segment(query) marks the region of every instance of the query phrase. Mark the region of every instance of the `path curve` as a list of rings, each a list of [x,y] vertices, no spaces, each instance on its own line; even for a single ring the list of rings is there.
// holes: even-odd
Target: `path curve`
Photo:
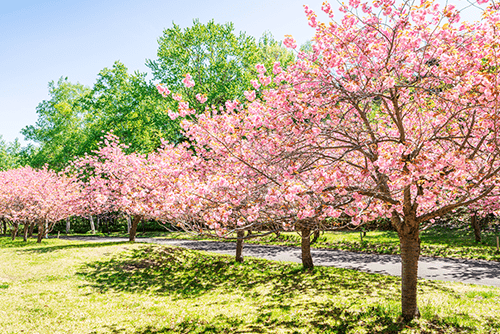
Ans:
[[[500,287],[500,262],[479,260],[420,257],[418,273],[419,278],[476,284]],[[401,276],[401,259],[399,255],[373,254],[326,249],[311,249],[314,265],[354,269],[365,272]],[[287,261],[301,263],[301,248],[284,246],[270,245],[244,244],[243,255],[278,261]],[[235,255],[235,243],[228,242],[184,240],[151,238],[136,238],[136,242],[152,243],[183,247],[191,249],[230,255]],[[81,236],[77,237],[61,237],[61,239],[100,242],[113,242],[128,241],[128,238],[108,237]]]

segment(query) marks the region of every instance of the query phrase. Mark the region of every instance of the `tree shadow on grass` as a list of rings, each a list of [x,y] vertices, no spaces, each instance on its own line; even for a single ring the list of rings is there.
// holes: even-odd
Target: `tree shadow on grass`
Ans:
[[[253,294],[255,287],[268,285],[275,299],[290,298],[299,293],[310,292],[327,292],[333,294],[341,290],[347,289],[360,295],[368,295],[374,287],[399,286],[399,279],[395,277],[368,274],[345,269],[317,267],[312,271],[302,270],[302,265],[270,261],[247,257],[243,264],[235,262],[232,256],[218,255],[208,255],[195,251],[182,248],[150,246],[131,250],[125,254],[117,255],[105,260],[85,264],[78,273],[86,279],[89,285],[102,292],[110,290],[116,291],[139,292],[149,291],[158,294],[178,295],[179,298],[196,297],[215,289],[225,291],[242,290],[247,295]],[[390,297],[397,298],[397,293]]]
[[[19,252],[28,253],[47,253],[56,251],[60,250],[80,248],[96,248],[101,247],[121,245],[125,244],[129,244],[129,242],[105,242],[101,243],[95,242],[90,242],[86,243],[79,243],[60,245],[49,246],[35,247],[24,249],[19,250]]]
[[[236,293],[254,301],[253,319],[230,317],[221,313],[209,321],[196,315],[188,316],[173,324],[161,324],[136,330],[135,334],[180,333],[272,333],[279,332],[300,333],[355,333],[360,331],[377,334],[388,333],[398,333],[409,328],[416,329],[418,333],[468,333],[472,328],[462,327],[455,320],[444,317],[407,324],[398,321],[399,309],[400,277],[369,274],[345,269],[318,267],[311,271],[302,270],[301,265],[269,261],[247,257],[243,264],[235,263],[232,256],[212,255],[187,249],[171,247],[149,246],[114,255],[110,258],[81,266],[78,274],[86,280],[86,284],[101,292],[112,291],[163,294],[175,299],[195,298],[212,291]],[[421,281],[420,285],[425,287],[427,292],[437,290],[447,293],[453,292],[443,288],[440,284]],[[374,296],[377,304],[363,304],[368,296]],[[307,296],[321,295],[325,297],[318,300],[311,300]],[[215,306],[221,302],[215,298],[207,307]],[[492,323],[490,327],[495,328],[500,323]]]
[[[136,330],[135,334],[186,333],[204,334],[213,333],[275,333],[279,332],[294,333],[334,333],[338,334],[349,333],[394,334],[411,330],[415,333],[470,333],[473,328],[450,325],[447,319],[432,320],[424,322],[416,321],[408,324],[398,321],[396,317],[387,314],[386,310],[380,306],[370,306],[363,309],[349,309],[349,306],[341,307],[330,301],[315,303],[305,303],[294,305],[293,310],[298,311],[297,316],[291,317],[277,313],[271,309],[272,305],[258,309],[255,321],[249,323],[241,318],[231,317],[221,314],[215,317],[210,321],[195,317],[186,318],[169,326],[150,326]]]

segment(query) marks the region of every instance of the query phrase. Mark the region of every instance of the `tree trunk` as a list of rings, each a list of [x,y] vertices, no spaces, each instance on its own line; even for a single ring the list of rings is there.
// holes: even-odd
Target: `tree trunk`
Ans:
[[[130,215],[127,214],[126,216],[127,226],[127,233],[130,234],[131,226],[131,219]]]
[[[7,234],[7,223],[5,219],[3,219],[3,231],[5,232],[3,232],[6,236]]]
[[[95,231],[99,232],[100,221],[100,217],[98,216],[97,216],[95,228]]]
[[[16,222],[13,222],[12,225],[13,225],[12,236],[12,240],[14,241],[17,235],[18,229],[18,225],[20,225]]]
[[[310,229],[306,227],[303,227],[301,231],[302,237],[301,245],[302,257],[302,261],[303,267],[307,269],[311,269],[314,267],[313,262],[311,255],[310,248]]]
[[[480,222],[476,214],[475,211],[473,215],[471,215],[471,225],[473,229],[476,243],[480,243],[481,241],[481,235]]]
[[[402,267],[402,297],[402,315],[406,322],[420,316],[417,304],[417,289],[418,267],[418,263],[420,252],[420,248],[419,229],[417,224],[416,228],[411,228],[407,226],[403,226],[398,232],[400,240]]]
[[[29,231],[28,238],[32,238],[34,230],[35,224],[34,222],[31,222],[29,227]]]
[[[68,216],[66,219],[66,234],[69,234],[70,232],[71,222],[70,224],[70,219]]]
[[[90,221],[91,233],[94,234],[95,234],[95,227],[93,217],[91,214],[89,219]]]
[[[242,252],[243,244],[244,231],[239,231],[238,230],[237,235],[236,255],[235,260],[237,262],[243,262]]]
[[[27,242],[28,235],[29,229],[30,224],[25,222],[24,226],[23,235],[23,241],[26,242]]]
[[[315,230],[317,231],[314,231],[313,238],[311,241],[311,244],[315,244],[313,243],[317,242],[318,239],[320,235],[320,231],[319,230]]]
[[[49,230],[49,225],[47,220],[45,220],[44,228],[45,232],[44,236],[47,240],[48,236]]]
[[[42,240],[44,236],[45,232],[45,224],[43,223],[39,223],[38,226],[38,232],[37,243],[41,243]]]
[[[129,241],[131,242],[135,242],[135,239],[138,225],[142,218],[142,216],[140,215],[135,215],[132,222],[131,228],[129,234]]]

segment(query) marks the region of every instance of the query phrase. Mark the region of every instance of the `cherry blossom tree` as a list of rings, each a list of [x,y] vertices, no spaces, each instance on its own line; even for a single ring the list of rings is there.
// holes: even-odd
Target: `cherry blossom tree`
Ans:
[[[225,110],[209,110],[194,121],[188,105],[179,103],[179,113],[171,113],[173,117],[180,115],[191,119],[184,126],[189,135],[194,136],[199,147],[208,147],[209,154],[220,154],[228,163],[225,168],[244,166],[270,184],[261,191],[266,194],[266,203],[255,201],[249,204],[253,216],[260,216],[271,208],[272,196],[279,188],[285,200],[278,198],[278,206],[297,195],[311,194],[323,200],[320,205],[311,205],[309,201],[299,202],[300,206],[293,208],[298,222],[325,216],[338,217],[343,210],[356,224],[378,217],[389,217],[400,238],[402,265],[402,311],[404,319],[409,320],[419,315],[417,304],[417,278],[420,249],[420,225],[457,209],[482,201],[486,206],[497,193],[498,173],[500,169],[498,139],[499,60],[497,54],[499,43],[500,13],[494,4],[487,5],[480,22],[461,22],[460,13],[452,4],[444,6],[430,1],[397,3],[392,0],[381,0],[371,4],[354,1],[340,7],[344,17],[328,24],[319,22],[315,13],[305,6],[309,23],[316,31],[311,54],[299,53],[299,61],[274,77],[280,87],[264,90],[270,80],[263,71],[253,85],[262,97],[248,104],[241,119],[233,114],[235,101],[227,101]],[[321,9],[333,19],[334,13],[326,2]],[[228,182],[227,175],[250,175],[247,171],[240,173],[226,172],[222,182]],[[289,36],[284,43],[293,49],[297,45]],[[274,182],[280,177],[297,183]],[[245,94],[250,101],[256,97],[255,92]],[[234,210],[235,205],[226,207],[225,214]],[[285,161],[281,168],[269,171]],[[246,198],[243,192],[238,192],[239,198]],[[288,164],[289,170],[281,169]],[[277,210],[284,217],[285,212]]]
[[[417,278],[420,249],[419,226],[458,208],[470,205],[498,193],[497,184],[500,169],[498,139],[499,60],[496,51],[499,45],[500,12],[493,4],[486,8],[480,22],[469,23],[461,21],[459,11],[452,5],[442,6],[431,1],[395,3],[391,0],[382,0],[370,4],[353,1],[341,7],[344,14],[340,21],[327,24],[318,22],[316,14],[306,7],[309,24],[316,29],[312,53],[299,55],[303,59],[287,72],[287,83],[267,105],[286,99],[286,107],[276,105],[275,112],[298,123],[291,128],[312,132],[309,146],[292,153],[299,156],[307,155],[330,163],[332,173],[339,173],[339,182],[331,186],[348,190],[371,201],[367,210],[351,211],[354,221],[363,221],[369,211],[375,211],[390,219],[400,238],[402,263],[402,316],[408,320],[419,315],[417,304]],[[322,9],[333,18],[331,7],[325,3]]]
[[[38,170],[30,167],[25,167],[1,172],[0,173],[0,195],[2,204],[0,207],[1,215],[12,223],[13,227],[13,240],[20,224],[24,226],[24,240],[27,241],[28,228],[34,224],[38,225],[38,243],[51,231],[55,223],[72,215],[77,207],[80,196],[80,188],[78,183],[72,178],[61,173],[57,173],[46,168]]]
[[[143,219],[156,219],[161,216],[158,207],[165,204],[161,201],[168,200],[165,195],[166,185],[156,172],[158,168],[152,164],[154,159],[149,160],[143,155],[133,153],[129,154],[125,153],[127,146],[119,143],[119,138],[112,133],[108,133],[99,149],[91,155],[87,155],[74,161],[69,169],[84,183],[83,208],[85,215],[102,214],[112,212],[120,212],[133,217],[129,233],[129,240],[134,242],[139,222]],[[167,168],[163,173],[170,173]]]

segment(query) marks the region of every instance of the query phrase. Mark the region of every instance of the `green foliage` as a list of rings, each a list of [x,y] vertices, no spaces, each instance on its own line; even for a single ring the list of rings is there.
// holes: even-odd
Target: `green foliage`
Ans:
[[[118,61],[111,67],[101,70],[93,87],[87,87],[78,83],[74,84],[63,78],[49,83],[49,99],[41,102],[37,107],[38,120],[35,125],[26,126],[21,132],[25,139],[36,143],[19,151],[19,160],[38,168],[46,164],[53,169],[60,170],[75,158],[96,149],[104,133],[112,131],[125,143],[129,145],[128,152],[148,153],[158,148],[162,139],[172,143],[183,141],[178,121],[172,121],[164,110],[176,108],[174,104],[161,96],[152,82],[146,80],[146,73],[135,72],[130,74],[124,64]],[[219,104],[231,99],[243,99],[243,91],[251,89],[250,80],[256,77],[255,63],[263,63],[271,71],[274,61],[280,61],[284,66],[294,60],[294,56],[266,33],[258,42],[253,38],[242,33],[236,36],[232,22],[222,25],[210,21],[205,26],[195,19],[192,27],[181,30],[177,24],[166,30],[159,40],[158,60],[147,60],[155,79],[167,84],[173,92],[185,92],[191,107],[203,108],[195,98],[197,92],[208,93],[208,104]],[[196,83],[196,89],[185,91],[181,81],[186,73],[190,73]],[[8,169],[12,164],[8,158],[5,163]]]
[[[25,127],[22,131],[27,140],[32,140],[39,145],[27,148],[32,166],[39,167],[46,164],[55,169],[62,169],[76,156],[81,156],[96,149],[104,133],[112,131],[130,146],[128,150],[143,153],[151,152],[161,145],[161,138],[174,142],[179,140],[178,124],[170,119],[165,113],[166,103],[157,92],[153,84],[146,81],[146,74],[137,72],[129,74],[125,65],[116,61],[112,68],[104,68],[99,74],[96,82],[92,88],[69,82],[67,78],[60,78],[57,83],[49,82],[49,91],[50,99],[42,101],[37,107],[38,119],[36,124]]]
[[[179,141],[178,124],[170,119],[165,112],[167,106],[165,101],[158,93],[154,85],[146,81],[146,73],[137,72],[129,74],[125,65],[116,61],[111,69],[105,68],[99,74],[96,82],[91,90],[80,101],[82,107],[87,111],[86,141],[85,146],[95,150],[102,134],[111,131],[121,139],[121,141],[129,145],[129,151],[144,153],[148,153],[158,148],[161,144],[161,138],[173,142]]]
[[[217,24],[213,20],[204,25],[198,20],[194,20],[192,26],[182,30],[179,25],[173,24],[173,28],[165,29],[162,36],[158,39],[159,46],[156,60],[148,60],[147,65],[152,71],[154,78],[165,84],[172,92],[183,92],[191,106],[199,110],[203,108],[195,98],[195,93],[207,93],[207,105],[222,105],[225,101],[235,99],[244,100],[243,91],[252,89],[250,81],[258,76],[254,66],[259,63],[265,64],[268,71],[272,69],[272,64],[276,61],[280,61],[283,67],[294,60],[294,55],[274,40],[271,34],[267,33],[258,41],[242,32],[235,34],[233,23]],[[191,74],[195,83],[194,89],[185,90],[181,81],[187,73]]]
[[[10,143],[6,143],[0,134],[0,170],[3,171],[19,167],[24,164],[24,160],[23,151],[17,137],[14,142]]]
[[[67,78],[61,78],[56,82],[52,81],[48,84],[50,99],[42,101],[36,108],[38,119],[35,125],[28,126],[21,130],[26,140],[34,141],[38,146],[28,148],[30,155],[30,164],[35,167],[40,167],[47,163],[50,167],[58,168],[62,167],[68,160],[81,151],[82,130],[85,126],[85,112],[79,104],[80,98],[89,92],[89,88],[78,83],[73,85]]]

